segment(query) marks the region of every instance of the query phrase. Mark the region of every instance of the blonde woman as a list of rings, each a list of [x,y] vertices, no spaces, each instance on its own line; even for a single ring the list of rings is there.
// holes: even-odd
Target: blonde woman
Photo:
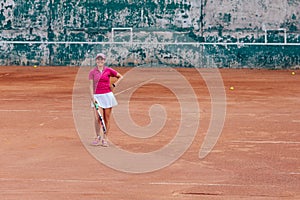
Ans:
[[[106,57],[104,53],[99,53],[96,57],[96,67],[92,69],[89,73],[90,87],[90,93],[92,102],[98,101],[98,106],[102,109],[103,117],[106,127],[106,134],[100,134],[100,129],[101,125],[99,117],[95,112],[95,123],[96,137],[95,141],[93,141],[92,145],[99,145],[108,146],[107,135],[109,131],[110,125],[110,118],[113,107],[117,105],[116,99],[113,93],[113,89],[123,77],[122,75],[115,70],[109,67],[105,66]],[[111,76],[117,78],[116,82],[113,84],[110,83]]]

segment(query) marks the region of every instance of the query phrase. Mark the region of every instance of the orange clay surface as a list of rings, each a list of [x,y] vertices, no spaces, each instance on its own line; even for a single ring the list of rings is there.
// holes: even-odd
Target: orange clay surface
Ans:
[[[0,199],[14,199],[39,200],[54,199],[58,200],[69,199],[75,200],[108,199],[152,200],[195,199],[300,199],[300,70],[293,76],[290,70],[220,69],[226,94],[226,117],[221,136],[212,151],[204,159],[199,159],[198,153],[209,126],[211,106],[209,92],[204,81],[194,69],[177,69],[194,88],[200,108],[200,125],[193,143],[183,155],[174,163],[160,170],[148,173],[134,174],[121,172],[110,168],[98,161],[86,150],[79,137],[74,122],[72,110],[72,95],[74,82],[79,68],[75,67],[0,67],[0,137]],[[169,118],[160,133],[149,139],[141,139],[133,138],[123,133],[112,118],[109,140],[121,148],[137,153],[154,151],[168,143],[178,128],[180,112],[177,97],[165,87],[150,82],[139,87],[132,96],[130,102],[130,111],[132,119],[141,126],[146,126],[150,121],[148,111],[150,106],[157,103],[165,106]],[[124,75],[131,68],[114,68]],[[94,133],[90,133],[92,142]],[[146,69],[150,71],[160,69]],[[234,90],[229,89],[234,85]],[[100,146],[95,148],[105,148]]]

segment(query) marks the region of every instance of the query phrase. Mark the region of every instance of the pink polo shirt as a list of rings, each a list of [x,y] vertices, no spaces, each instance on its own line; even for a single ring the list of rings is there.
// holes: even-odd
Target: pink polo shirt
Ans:
[[[110,85],[110,77],[116,77],[118,72],[113,69],[106,66],[103,67],[102,73],[99,71],[97,67],[96,67],[89,72],[89,80],[93,80],[94,88],[94,94],[103,94],[111,92]]]

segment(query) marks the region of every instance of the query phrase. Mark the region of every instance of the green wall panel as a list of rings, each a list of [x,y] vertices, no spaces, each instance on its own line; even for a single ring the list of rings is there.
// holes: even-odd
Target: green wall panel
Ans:
[[[51,0],[3,0],[0,4],[0,65],[80,65],[99,51],[104,51],[111,54],[111,63],[122,65],[143,65],[148,61],[167,64],[177,63],[178,57],[183,60],[176,65],[199,66],[201,60],[187,61],[192,55],[188,55],[188,48],[183,48],[175,51],[151,46],[151,43],[160,42],[225,43],[265,43],[265,29],[267,29],[267,43],[285,43],[283,31],[277,29],[286,29],[287,43],[295,43],[295,45],[220,45],[206,44],[204,48],[197,48],[191,52],[197,58],[209,56],[214,60],[219,67],[252,67],[287,68],[299,66],[300,49],[298,45],[300,41],[300,0],[256,0],[252,1],[238,0],[184,0],[180,1],[172,0],[109,0],[101,1],[91,0],[65,1]],[[147,49],[137,45],[128,47],[116,47],[112,44],[107,46],[103,44],[68,44],[68,42],[111,42],[111,30],[115,27],[132,27],[134,32],[134,41],[145,42],[150,45]],[[12,43],[8,41],[37,41],[41,43]],[[168,55],[168,59],[160,59],[162,52]],[[121,39],[128,42],[128,35],[123,35]],[[66,42],[64,45],[54,42]],[[185,56],[178,56],[179,52]]]

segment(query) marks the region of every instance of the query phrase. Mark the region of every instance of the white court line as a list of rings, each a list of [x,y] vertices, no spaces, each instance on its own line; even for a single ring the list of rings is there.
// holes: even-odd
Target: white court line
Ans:
[[[300,172],[282,172],[278,174],[282,174],[295,175],[300,175]]]
[[[300,144],[300,142],[294,141],[245,141],[239,140],[235,140],[230,142],[239,143],[247,143],[262,144]]]
[[[10,178],[0,178],[0,181],[12,181],[16,182],[25,181],[44,182],[58,182],[75,183],[103,183],[103,180],[89,180],[73,179],[26,179]]]
[[[150,182],[144,184],[155,185],[169,185],[188,186],[218,186],[237,187],[259,187],[263,186],[274,187],[279,187],[281,186],[269,185],[251,185],[247,184],[247,185],[240,184],[236,184],[216,183],[206,183],[188,182]],[[16,182],[25,181],[46,182],[56,182],[71,183],[103,183],[103,180],[105,183],[105,179],[98,180],[70,179],[29,179],[9,178],[0,178],[0,181],[12,181]],[[123,183],[122,181],[121,181],[114,181],[112,182]]]
[[[21,98],[23,99],[19,98],[1,98],[0,101],[22,101],[26,100],[31,101],[41,101],[37,99],[27,99]],[[24,97],[26,97],[25,94]]]
[[[61,112],[63,111],[53,110],[40,110],[26,109],[27,110],[23,109],[18,109],[20,110],[16,109],[0,109],[0,112],[48,112],[53,113],[51,112],[56,113]]]
[[[0,99],[0,101],[24,101],[24,99],[10,99],[6,98],[8,99],[2,98],[4,99]]]
[[[187,186],[218,186],[235,187],[259,187],[263,186],[274,187],[279,187],[281,186],[269,185],[252,185],[246,184],[248,185],[238,184],[233,184],[211,183],[205,183],[187,182],[151,182],[148,184],[153,185],[170,185]]]
[[[151,78],[153,79],[150,79],[146,81],[145,81],[133,86],[126,89],[117,93],[115,93],[115,97],[116,96],[127,91],[140,86],[150,82],[154,80],[156,78]]]
[[[36,194],[43,194],[43,197],[45,194],[45,190],[38,191],[34,190],[27,190],[21,191],[18,189],[12,190],[14,189],[9,190],[5,189],[4,190],[0,190],[0,194],[14,194],[12,195],[21,194],[31,194],[29,195]],[[93,195],[97,194],[101,195],[106,194],[111,194],[111,192],[104,191],[102,190],[98,190],[98,192],[77,191],[69,191],[66,193],[70,194],[85,195]],[[55,189],[51,190],[51,189],[48,190],[47,188],[47,193],[61,193],[65,194],[66,192],[64,189],[59,190]]]

